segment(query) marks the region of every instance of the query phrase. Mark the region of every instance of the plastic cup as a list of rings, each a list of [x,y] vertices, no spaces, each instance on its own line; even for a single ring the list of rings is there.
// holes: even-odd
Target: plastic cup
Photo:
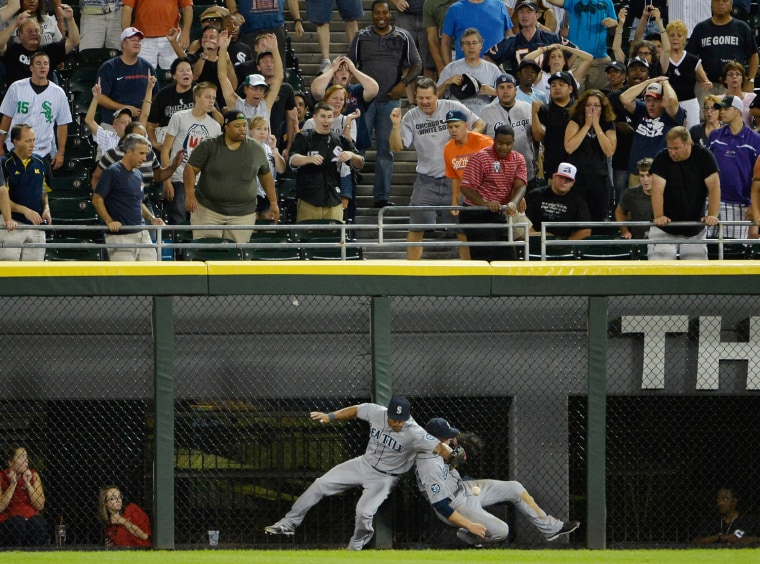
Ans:
[[[219,539],[220,531],[218,530],[209,530],[208,533],[209,541],[209,545],[212,546],[217,546],[219,543]]]

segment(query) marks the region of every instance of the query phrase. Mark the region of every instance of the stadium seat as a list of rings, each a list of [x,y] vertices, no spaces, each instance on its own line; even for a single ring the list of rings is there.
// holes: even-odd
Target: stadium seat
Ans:
[[[78,68],[73,71],[69,79],[69,95],[73,98],[75,93],[88,93],[91,99],[92,96],[92,89],[97,81],[97,68]]]
[[[94,163],[95,153],[94,148],[87,136],[77,135],[68,135],[64,155],[66,160],[75,161],[81,161],[87,167],[91,167]]]
[[[723,246],[723,260],[742,260],[748,258],[748,249],[743,243],[733,243],[724,241]],[[708,260],[719,260],[719,248],[718,244],[708,244]]]
[[[618,244],[611,243],[611,241],[624,241],[624,239],[618,239],[604,235],[591,235],[583,240],[606,241],[610,241],[610,244],[602,245],[594,245],[582,246],[577,249],[579,256],[582,260],[632,260],[632,245]]]
[[[77,248],[61,248],[58,244],[72,243],[86,245],[92,245],[95,243],[90,239],[82,239],[70,237],[64,237],[49,241],[50,245],[46,249],[45,261],[102,261],[102,249],[94,247],[90,248],[83,247]]]
[[[50,211],[53,225],[56,226],[66,227],[99,225],[100,221],[89,198],[66,198],[62,199],[49,199]],[[98,233],[92,230],[61,229],[57,233],[57,237],[76,237],[84,239],[95,239]]]
[[[303,231],[298,231],[298,239],[299,243],[326,243],[325,247],[303,247],[302,252],[304,260],[343,260],[340,243],[341,239],[341,234],[340,229],[307,229]],[[352,247],[346,249],[346,253],[345,260],[361,260],[364,254],[360,248]],[[308,221],[299,222],[298,225],[338,225],[341,223],[334,220],[306,220]]]
[[[121,54],[121,50],[106,48],[93,48],[80,51],[76,59],[77,68],[84,69],[94,69],[97,71],[104,62]]]
[[[185,256],[187,261],[239,261],[243,260],[243,253],[241,249],[234,246],[235,242],[229,239],[208,237],[196,239],[191,241],[199,246],[194,248],[186,249]],[[203,245],[219,244],[222,243],[231,245],[225,248],[203,248]]]
[[[546,261],[573,260],[577,258],[572,246],[560,246],[546,245]],[[529,239],[530,261],[541,261],[541,240],[539,236],[531,236]],[[547,236],[546,240],[556,240],[556,237],[551,236]]]

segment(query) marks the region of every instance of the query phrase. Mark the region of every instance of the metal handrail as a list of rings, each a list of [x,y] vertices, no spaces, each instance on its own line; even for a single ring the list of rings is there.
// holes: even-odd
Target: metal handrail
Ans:
[[[339,242],[305,242],[295,241],[291,244],[300,248],[340,247],[342,260],[346,259],[346,249],[396,248],[419,247],[425,248],[493,246],[524,247],[525,261],[530,258],[529,239],[513,241],[514,228],[527,228],[527,223],[515,222],[509,215],[507,223],[467,224],[467,229],[500,228],[506,230],[504,241],[462,242],[457,240],[409,242],[405,240],[386,240],[387,231],[431,229],[431,224],[387,223],[386,211],[410,211],[489,210],[486,206],[471,207],[451,206],[396,206],[379,210],[377,224],[350,224],[345,223],[323,224],[291,224],[224,225],[224,230],[282,231],[287,232],[312,231],[340,232]],[[282,248],[283,242],[262,241],[239,243],[224,242],[220,243],[178,242],[164,241],[164,231],[219,231],[220,225],[144,225],[140,226],[122,226],[120,233],[126,233],[150,230],[155,243],[136,244],[77,243],[49,241],[42,243],[17,243],[5,241],[0,242],[0,247],[7,248],[110,248],[155,248],[161,261],[163,249],[185,249],[192,248],[215,249],[263,249]],[[540,236],[541,260],[547,260],[547,246],[619,246],[663,244],[683,244],[683,239],[662,239],[655,241],[647,239],[628,239],[582,240],[548,239],[546,234],[554,227],[576,227],[580,228],[636,226],[641,227],[654,226],[652,222],[633,221],[619,222],[600,221],[596,222],[544,222],[541,227]],[[17,230],[66,231],[109,233],[105,225],[33,225],[19,224]],[[704,244],[718,246],[718,258],[722,261],[726,242],[744,244],[758,244],[758,239],[726,239],[723,235],[723,230],[719,229],[717,239],[704,239]],[[352,240],[347,234],[349,230],[353,232],[362,231],[372,231],[377,233],[377,239]],[[753,222],[743,221],[723,221],[719,226],[752,226]],[[453,229],[462,228],[462,224],[452,222],[433,225],[439,229]],[[705,226],[699,222],[671,222],[669,226]],[[0,225],[0,231],[5,230],[4,226]]]

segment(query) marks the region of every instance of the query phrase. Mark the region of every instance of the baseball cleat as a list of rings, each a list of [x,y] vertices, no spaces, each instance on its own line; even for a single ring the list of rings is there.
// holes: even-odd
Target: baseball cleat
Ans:
[[[462,541],[469,545],[470,547],[478,549],[483,548],[483,545],[480,543],[473,544],[471,541],[472,538],[476,538],[472,535],[464,528],[459,528],[457,532],[457,537]]]
[[[273,525],[265,527],[265,533],[273,535],[279,535],[294,536],[294,530],[289,528],[282,524],[278,522]]]
[[[555,533],[551,536],[546,539],[550,542],[556,540],[564,535],[568,535],[578,529],[580,525],[580,521],[569,521],[564,523],[560,530]]]

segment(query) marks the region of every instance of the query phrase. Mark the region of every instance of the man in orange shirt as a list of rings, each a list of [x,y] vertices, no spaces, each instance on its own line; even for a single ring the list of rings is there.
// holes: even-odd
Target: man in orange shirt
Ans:
[[[486,147],[490,147],[493,143],[493,139],[486,135],[469,130],[468,126],[467,117],[463,112],[456,110],[448,111],[445,118],[448,131],[451,138],[444,147],[445,176],[451,179],[452,193],[452,206],[461,206],[461,194],[460,187],[462,176],[468,160],[469,156]],[[470,247],[460,247],[460,255],[463,260],[470,260]],[[459,215],[459,210],[451,210],[451,214],[455,216]],[[467,240],[463,233],[462,237]]]
[[[178,42],[182,49],[187,49],[190,43],[190,29],[192,25],[193,13],[193,0],[179,0],[175,2],[151,0],[123,0],[121,19],[122,31],[132,26],[142,31],[144,35],[140,57],[145,59],[155,68],[169,69],[173,61],[177,57],[167,37],[169,30],[173,28],[181,29]],[[182,15],[180,26],[180,11]]]

